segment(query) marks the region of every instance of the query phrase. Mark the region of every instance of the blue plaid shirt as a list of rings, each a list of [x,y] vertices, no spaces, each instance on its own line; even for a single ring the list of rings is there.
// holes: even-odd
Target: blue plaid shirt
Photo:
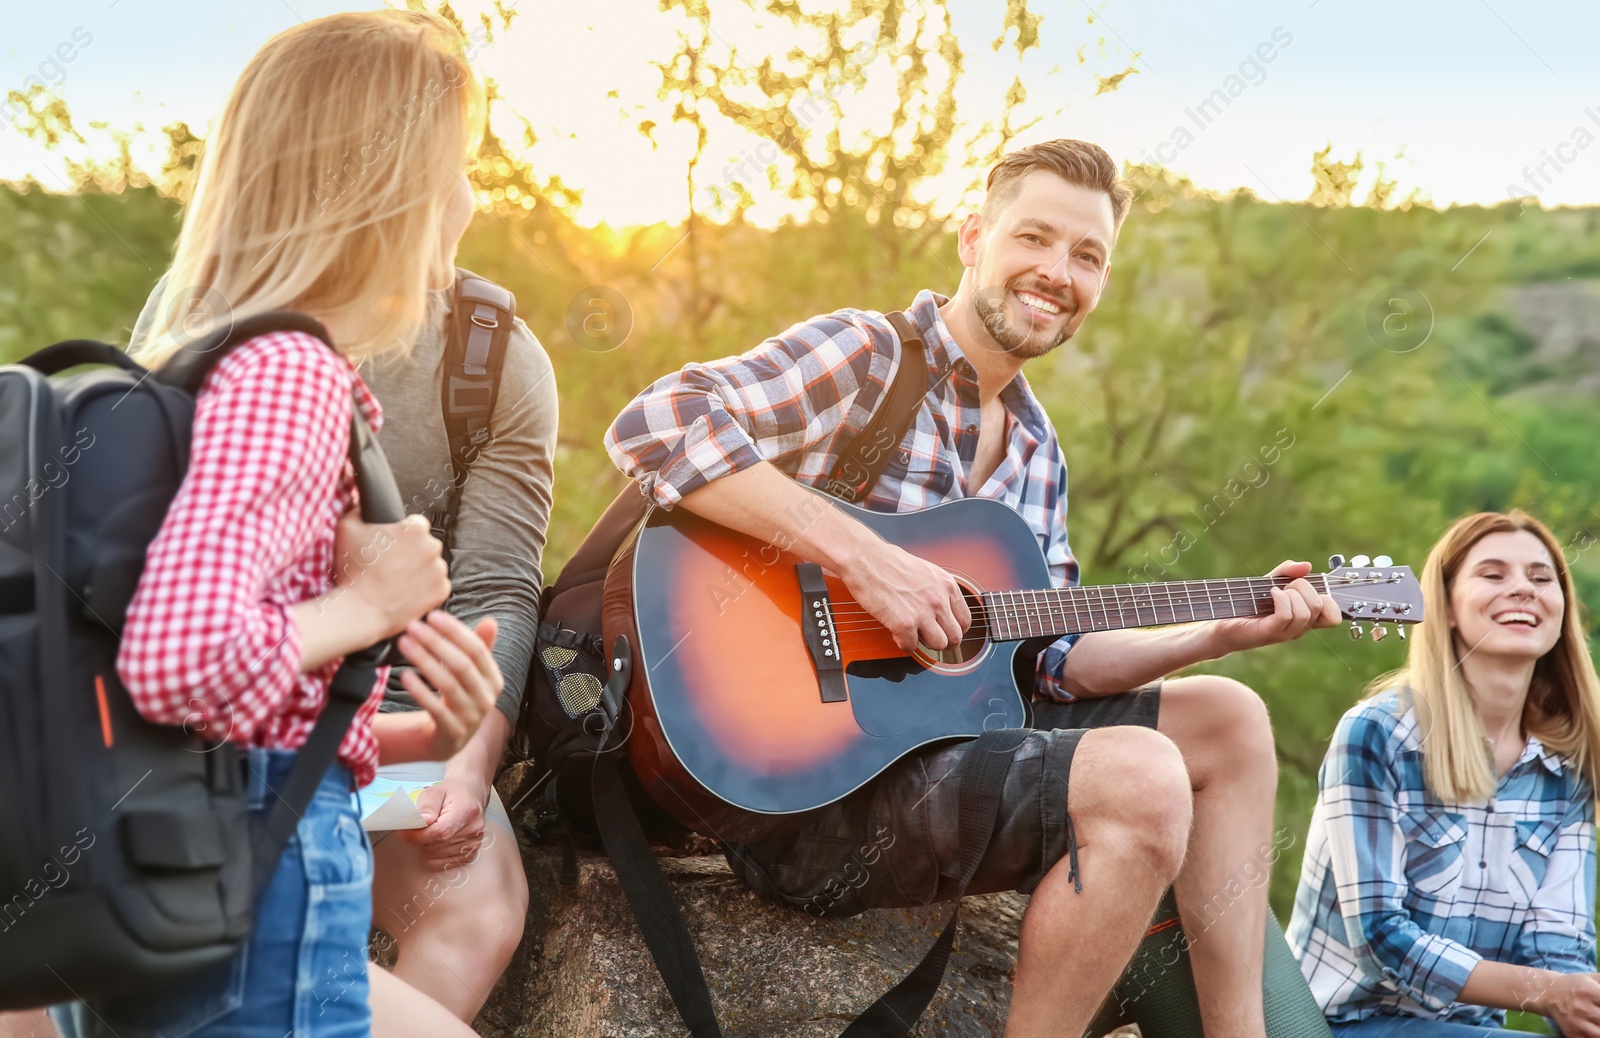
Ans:
[[[604,437],[613,462],[666,508],[715,479],[766,460],[799,482],[823,490],[838,458],[870,420],[893,381],[900,357],[897,338],[886,317],[874,312],[846,309],[802,322],[744,354],[709,363],[693,363],[651,384],[619,415]],[[999,395],[1007,414],[1005,457],[981,488],[969,486],[966,476],[975,454],[981,421],[977,374],[937,313],[945,298],[925,289],[905,312],[924,337],[929,388],[910,428],[861,505],[877,511],[900,512],[926,508],[952,499],[980,496],[1003,501],[1021,515],[1035,533],[1056,586],[1077,586],[1080,574],[1067,540],[1067,470],[1055,433],[1043,409],[1020,373]],[[1058,699],[1074,698],[1060,689],[1062,666],[1077,635],[1067,635],[1040,653],[1038,691]]]
[[[1595,970],[1594,894],[1596,875],[1593,791],[1569,760],[1532,738],[1487,804],[1446,804],[1425,789],[1418,719],[1408,690],[1392,690],[1356,705],[1341,718],[1319,774],[1319,795],[1311,822],[1288,938],[1318,1003],[1331,1021],[1354,1021],[1383,1012],[1489,1026],[1501,1025],[1505,1012],[1457,1001],[1471,971],[1482,958],[1567,973]]]

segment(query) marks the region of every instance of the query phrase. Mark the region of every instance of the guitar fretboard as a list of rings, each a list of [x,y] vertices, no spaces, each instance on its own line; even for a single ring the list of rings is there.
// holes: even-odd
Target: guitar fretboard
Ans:
[[[1214,619],[1264,616],[1273,613],[1272,587],[1283,588],[1292,582],[1287,576],[1091,586],[1074,588],[987,592],[981,596],[987,615],[989,637],[996,641],[1011,641],[1067,634],[1192,622]],[[1326,574],[1316,574],[1307,578],[1317,592],[1328,594]]]

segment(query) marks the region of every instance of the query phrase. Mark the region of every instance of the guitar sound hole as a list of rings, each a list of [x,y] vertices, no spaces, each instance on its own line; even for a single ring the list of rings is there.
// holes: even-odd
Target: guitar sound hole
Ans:
[[[964,596],[973,622],[960,643],[941,650],[932,649],[919,642],[915,656],[930,666],[947,667],[960,667],[977,658],[983,651],[988,642],[986,623],[980,602],[975,592],[963,585]]]

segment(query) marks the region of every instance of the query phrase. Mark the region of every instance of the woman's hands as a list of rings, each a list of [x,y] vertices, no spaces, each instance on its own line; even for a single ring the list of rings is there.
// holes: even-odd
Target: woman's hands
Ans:
[[[1540,1011],[1555,1020],[1563,1034],[1571,1038],[1600,1038],[1600,974],[1592,973],[1556,974],[1540,1000]]]
[[[377,714],[373,721],[373,732],[379,743],[379,763],[386,765],[421,760],[443,760],[453,757],[467,745],[491,711],[504,684],[491,652],[498,628],[493,618],[483,618],[474,631],[446,612],[434,610],[425,619],[408,625],[397,646],[414,668],[399,671],[400,683],[421,709]]]
[[[1475,965],[1460,993],[1459,1002],[1525,1011],[1554,1019],[1567,1038],[1600,1038],[1600,974],[1589,972],[1566,973],[1485,959]]]
[[[441,542],[433,536],[428,523],[421,515],[410,515],[398,523],[369,524],[362,521],[357,511],[351,510],[341,518],[335,536],[335,590],[356,599],[373,624],[375,632],[368,645],[393,637],[448,598],[451,588]]]
[[[325,594],[291,607],[289,613],[301,636],[301,672],[314,671],[331,661],[390,638],[448,598],[451,588],[440,542],[433,537],[425,518],[413,515],[395,524],[366,524],[353,509],[340,519],[335,538],[334,587]]]
[[[413,733],[415,754],[404,759],[446,760],[461,750],[473,736],[503,690],[503,677],[491,653],[498,632],[494,618],[485,617],[471,630],[449,613],[435,610],[427,614],[426,621],[412,620],[397,643],[401,653],[414,667],[399,671],[401,684],[425,714],[428,722]],[[385,753],[385,763],[391,762],[390,755]]]
[[[422,711],[375,727],[383,763],[425,759],[444,760],[459,752],[472,737],[503,688],[503,679],[490,651],[498,634],[495,620],[485,617],[473,630],[437,607],[447,599],[451,587],[440,544],[421,515],[390,524],[367,524],[352,510],[339,521],[335,544],[335,586],[327,593],[289,609],[302,641],[302,672],[312,671],[338,658],[399,634],[397,648],[414,669],[402,670],[399,681]]]
[[[448,776],[423,789],[417,800],[417,807],[427,823],[422,829],[399,830],[401,837],[416,847],[420,861],[428,869],[440,871],[472,864],[481,848],[486,830],[485,804],[488,798],[488,789],[475,782],[466,781]]]

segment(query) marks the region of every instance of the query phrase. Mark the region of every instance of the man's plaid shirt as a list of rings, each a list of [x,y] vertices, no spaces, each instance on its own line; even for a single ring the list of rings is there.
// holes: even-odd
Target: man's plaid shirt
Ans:
[[[1319,795],[1311,822],[1293,914],[1287,936],[1315,996],[1331,1021],[1351,1021],[1379,1014],[1399,1014],[1495,1027],[1504,1022],[1503,1011],[1458,1002],[1462,986],[1482,958],[1567,973],[1595,970],[1594,894],[1596,875],[1593,791],[1568,758],[1547,750],[1532,737],[1487,804],[1446,804],[1428,792],[1423,779],[1422,737],[1409,692],[1395,689],[1356,705],[1339,722],[1319,774]]]
[[[616,418],[604,441],[614,463],[666,508],[715,479],[766,460],[801,483],[823,490],[838,458],[871,419],[893,380],[899,357],[898,340],[886,317],[874,312],[846,309],[802,322],[744,354],[710,363],[693,363],[649,386]],[[1048,416],[1020,374],[1000,392],[1007,416],[1005,457],[982,487],[969,487],[966,476],[977,448],[980,420],[977,373],[950,334],[937,310],[946,298],[924,290],[905,313],[924,336],[929,389],[910,428],[862,505],[881,512],[913,511],[962,497],[989,497],[1008,504],[1033,528],[1057,586],[1077,586],[1079,570],[1067,540],[1067,471]],[[1038,691],[1055,698],[1071,699],[1060,687],[1061,668],[1076,636],[1068,635],[1040,653]]]

